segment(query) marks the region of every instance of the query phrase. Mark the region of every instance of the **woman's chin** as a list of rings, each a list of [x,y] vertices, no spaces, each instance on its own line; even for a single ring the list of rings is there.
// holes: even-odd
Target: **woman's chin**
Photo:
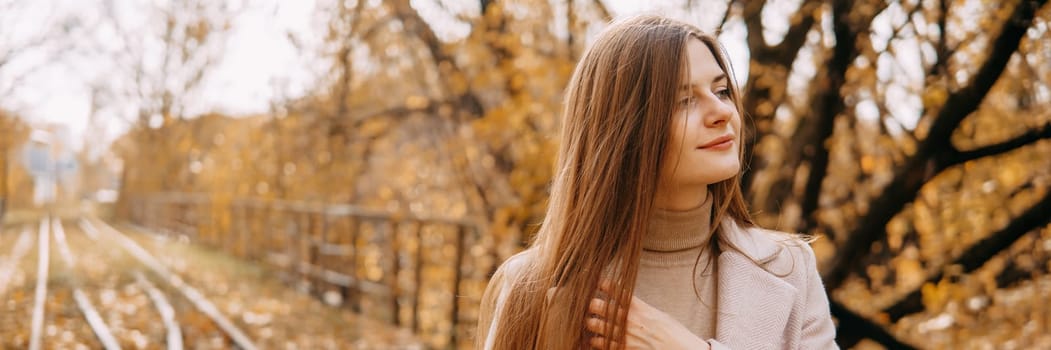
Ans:
[[[698,178],[704,179],[704,182],[708,184],[713,184],[730,179],[739,174],[740,170],[740,164],[736,161],[732,163],[722,164],[715,164],[698,170],[701,170]]]

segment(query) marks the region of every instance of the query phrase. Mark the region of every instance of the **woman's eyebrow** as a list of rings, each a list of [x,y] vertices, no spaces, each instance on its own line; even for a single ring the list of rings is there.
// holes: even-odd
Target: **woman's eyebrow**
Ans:
[[[724,81],[727,79],[727,75],[725,73],[721,73],[721,74],[715,77],[712,81],[712,83],[713,85],[722,81]]]
[[[726,81],[728,78],[727,74],[721,73],[711,80],[711,85],[714,85],[718,83]],[[690,91],[698,85],[691,82],[687,83],[683,83],[678,90],[683,91]]]

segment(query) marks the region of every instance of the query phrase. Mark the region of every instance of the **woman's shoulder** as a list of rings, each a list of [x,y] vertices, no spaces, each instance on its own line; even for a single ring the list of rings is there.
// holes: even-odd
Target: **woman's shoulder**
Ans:
[[[741,230],[744,235],[737,242],[738,246],[747,250],[749,255],[769,269],[772,273],[793,275],[802,273],[804,274],[816,268],[816,258],[810,243],[814,240],[809,235],[787,232],[764,228],[757,226],[753,226]]]
[[[805,234],[782,231],[755,226],[749,229],[753,234],[762,236],[767,240],[775,244],[795,251],[799,251],[805,253],[814,254],[809,244],[814,241],[812,236]]]
[[[517,253],[511,256],[501,263],[493,275],[490,284],[494,281],[498,281],[502,283],[509,282],[522,275],[523,271],[530,265],[534,258],[535,253],[533,248],[530,248]]]
[[[511,290],[511,284],[520,277],[531,263],[533,254],[532,249],[527,249],[508,258],[498,267],[491,277],[481,299],[478,314],[478,322],[476,330],[476,348],[490,349],[494,340],[492,336],[495,332],[505,303]]]

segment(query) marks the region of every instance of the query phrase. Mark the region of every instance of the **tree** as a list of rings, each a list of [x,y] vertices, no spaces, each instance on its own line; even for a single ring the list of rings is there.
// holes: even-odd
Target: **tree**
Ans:
[[[70,33],[81,26],[75,17],[52,12],[40,19],[38,4],[22,3],[11,0],[2,0],[0,4],[0,37],[0,104],[5,104],[15,88],[21,85],[27,77],[46,64],[56,61],[74,45],[68,38]]]
[[[797,3],[731,0],[724,3],[676,2],[687,14],[712,13],[728,33],[744,28],[750,61],[745,89],[751,169],[745,173],[745,190],[761,225],[823,237],[815,242],[843,348],[867,339],[891,348],[953,345],[930,335],[929,321],[946,315],[962,322],[988,322],[1029,315],[1002,302],[1003,290],[1024,290],[1046,276],[1048,253],[1035,247],[1051,237],[1047,216],[1051,178],[1051,115],[1045,111],[1051,103],[1051,53],[1047,30],[1051,7],[1043,0],[1019,0],[1005,5],[982,1],[960,2],[802,0]],[[234,120],[216,116],[193,121],[168,120],[163,95],[140,114],[132,150],[147,147],[169,157],[190,155],[146,176],[132,173],[130,193],[186,191],[341,202],[405,213],[475,219],[487,233],[471,243],[476,247],[467,295],[480,294],[488,268],[522,248],[544,213],[563,89],[589,35],[609,21],[610,13],[601,1],[495,1],[463,2],[393,0],[381,2],[334,2],[320,8],[329,26],[321,54],[332,63],[314,91],[301,99],[274,101],[272,116]],[[979,335],[967,330],[977,340],[995,343],[993,330]],[[136,171],[150,168],[152,159],[139,157]],[[210,165],[200,172],[187,171],[195,161]],[[940,329],[938,334],[967,329],[962,325]],[[149,128],[149,119],[160,120],[158,129]],[[156,135],[166,135],[166,143],[152,141]]]
[[[919,196],[945,184],[945,177],[960,173],[982,174],[969,168],[981,161],[1037,152],[1051,135],[1051,125],[1033,104],[1048,105],[1048,98],[1037,91],[1047,86],[1024,73],[1049,58],[1039,48],[1048,34],[1044,28],[1049,10],[1045,1],[1018,1],[1005,5],[981,2],[985,15],[967,15],[960,4],[946,2],[802,1],[778,44],[767,44],[762,13],[768,6],[762,1],[734,2],[748,29],[748,43],[752,58],[747,89],[747,111],[755,120],[753,171],[745,182],[761,222],[781,225],[786,229],[827,236],[825,282],[832,296],[854,278],[878,287],[886,282],[868,272],[892,270],[891,274],[912,275],[904,292],[886,292],[903,298],[868,316],[871,320],[889,316],[890,321],[924,310],[923,291],[945,278],[943,271],[961,265],[963,274],[972,273],[1026,235],[1037,235],[1047,222],[1047,188],[1031,184],[1008,189],[1004,201],[1030,196],[1001,228],[976,226],[955,228],[974,231],[974,242],[925,247],[922,236],[942,233],[918,230],[887,236],[898,227],[924,224],[915,211],[934,199]],[[863,337],[872,337],[887,346],[902,344],[884,331],[870,333],[857,326],[862,318],[833,298],[837,318],[852,320],[840,323],[840,345],[850,347]],[[970,124],[992,116],[1012,115],[1026,126],[1000,125],[1002,137],[973,142],[967,139],[981,135]],[[941,262],[928,256],[906,258],[899,254],[919,248],[952,258]],[[1005,108],[1005,88],[1026,98]],[[901,108],[910,93],[918,100],[913,111]],[[795,75],[812,79],[813,83],[792,86]],[[943,195],[976,191],[963,185]],[[1046,172],[1033,171],[1020,177],[1045,176]],[[951,228],[943,222],[934,227]]]
[[[117,34],[117,40],[99,46],[100,53],[114,58],[117,82],[106,81],[95,85],[111,89],[100,93],[112,102],[130,103],[135,111],[127,120],[132,127],[131,133],[139,139],[138,147],[127,147],[123,156],[125,162],[122,195],[174,188],[172,174],[184,174],[188,171],[186,158],[181,157],[190,151],[184,146],[169,142],[182,136],[160,133],[157,129],[189,116],[186,108],[193,103],[203,81],[221,57],[231,20],[240,9],[233,7],[230,2],[180,0],[154,4],[146,4],[139,8],[107,2],[103,16],[108,20],[98,27]],[[142,15],[129,16],[125,11],[136,11]],[[172,150],[172,153],[152,153],[156,150]],[[112,75],[102,79],[114,79]]]
[[[28,137],[28,129],[26,125],[14,115],[10,114],[4,110],[0,110],[0,218],[1,220],[6,209],[10,208],[12,202],[9,187],[9,175],[12,171],[11,166],[16,159],[12,159],[11,155],[16,151],[16,146],[21,145]]]

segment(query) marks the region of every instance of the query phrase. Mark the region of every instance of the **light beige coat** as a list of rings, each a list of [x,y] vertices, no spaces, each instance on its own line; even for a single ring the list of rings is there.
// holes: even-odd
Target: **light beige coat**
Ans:
[[[794,239],[787,240],[783,234],[757,228],[741,229],[728,221],[723,224],[725,230],[733,233],[727,235],[740,251],[723,245],[718,259],[717,306],[716,337],[708,341],[715,350],[783,349],[839,349],[834,342],[835,328],[830,315],[829,304],[816,267],[816,259],[809,245]],[[483,299],[480,309],[477,337],[481,348],[490,349],[493,339],[489,339],[499,320],[498,316],[508,290],[507,285],[529,256],[528,250],[507,260],[490,280],[491,288]]]

